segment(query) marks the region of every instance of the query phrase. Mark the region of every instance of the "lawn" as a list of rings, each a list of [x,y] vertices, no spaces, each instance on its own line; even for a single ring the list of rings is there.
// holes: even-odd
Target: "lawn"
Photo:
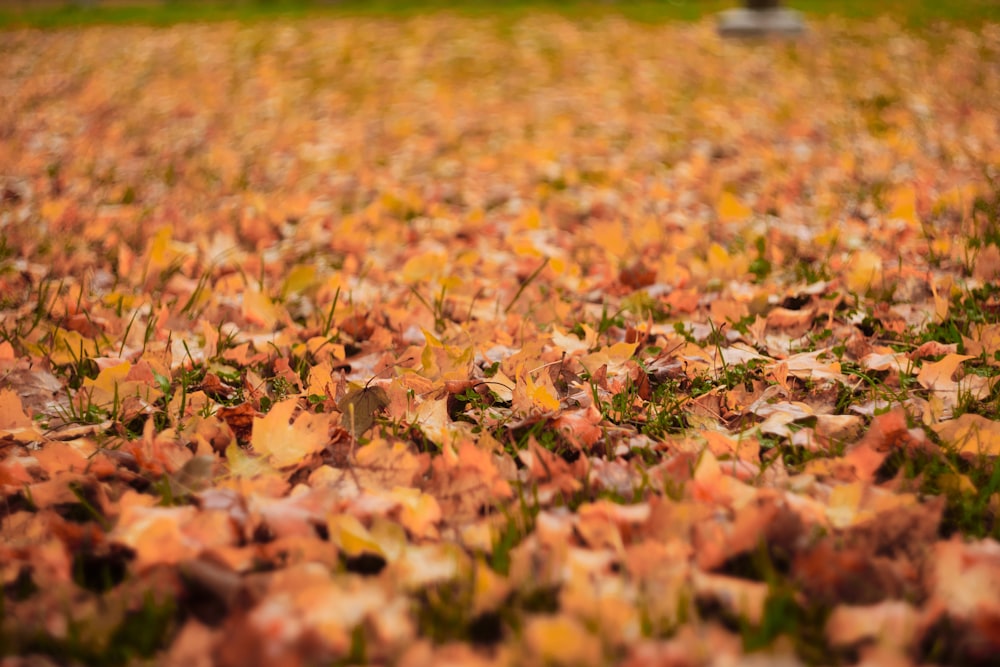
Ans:
[[[541,11],[581,19],[620,16],[643,22],[693,21],[709,17],[721,10],[741,5],[737,0],[496,0],[489,2],[478,0],[115,0],[74,1],[70,0],[0,0],[0,25],[64,26],[85,24],[126,23],[170,24],[183,21],[226,20],[263,21],[294,16],[304,18],[357,16],[410,17],[434,13],[513,19]],[[892,16],[912,27],[925,28],[943,22],[977,25],[1000,20],[1000,8],[994,0],[964,0],[960,2],[933,0],[886,0],[879,2],[864,0],[802,0],[785,4],[814,18],[835,17],[857,19],[875,19],[882,16]]]
[[[802,3],[810,30],[800,41],[721,41],[710,14],[724,3],[532,3],[504,9],[431,11],[401,5],[243,3],[237,9],[179,2],[147,8],[3,10],[0,74],[0,653],[52,664],[281,665],[479,665],[994,664],[1000,615],[1000,186],[1000,31],[986,3],[898,3],[874,19],[867,3]]]

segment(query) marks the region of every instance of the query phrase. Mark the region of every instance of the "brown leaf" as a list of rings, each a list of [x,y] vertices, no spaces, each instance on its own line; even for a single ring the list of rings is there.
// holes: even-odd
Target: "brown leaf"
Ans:
[[[624,268],[620,271],[619,280],[625,286],[632,289],[640,289],[653,284],[656,279],[656,270],[650,268],[640,261]]]
[[[254,420],[259,414],[256,408],[249,401],[232,407],[223,406],[219,408],[216,414],[227,424],[240,443],[249,443],[252,433]]]
[[[343,421],[356,440],[374,425],[376,415],[390,404],[389,396],[381,386],[370,386],[348,392],[338,403],[338,409],[344,414]]]

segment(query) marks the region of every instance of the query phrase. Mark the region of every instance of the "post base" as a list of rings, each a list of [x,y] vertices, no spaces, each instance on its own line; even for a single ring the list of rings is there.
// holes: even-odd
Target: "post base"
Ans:
[[[799,12],[783,7],[760,9],[736,8],[720,12],[718,16],[717,29],[720,36],[727,37],[738,37],[797,36],[805,33],[805,24]]]

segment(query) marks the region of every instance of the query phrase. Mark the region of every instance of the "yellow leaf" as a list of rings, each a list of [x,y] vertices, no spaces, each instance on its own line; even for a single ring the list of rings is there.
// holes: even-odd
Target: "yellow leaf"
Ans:
[[[962,494],[975,494],[977,490],[970,478],[966,475],[958,473],[943,473],[936,478],[936,482],[941,490],[949,494],[955,493]]]
[[[95,379],[86,378],[83,382],[83,389],[88,392],[88,398],[93,404],[103,408],[118,405],[127,398],[138,397],[149,404],[163,396],[163,392],[147,382],[127,379],[133,365],[124,360],[122,363],[102,369]]]
[[[369,532],[371,538],[378,546],[383,556],[390,562],[396,560],[403,552],[407,546],[407,534],[405,528],[394,521],[381,517],[374,517]]]
[[[632,357],[639,343],[630,343],[622,342],[603,348],[597,352],[586,355],[580,358],[580,362],[589,373],[593,374],[603,365],[608,365],[608,375],[613,376],[620,372],[624,363]]]
[[[632,236],[627,233],[620,220],[591,223],[590,232],[593,238],[593,242],[610,254],[618,258],[624,258],[628,253],[629,240]]]
[[[96,342],[92,339],[86,338],[77,332],[59,328],[55,328],[52,333],[52,339],[51,350],[48,355],[51,362],[56,365],[64,365],[77,363],[83,359],[98,357],[98,350]]]
[[[557,412],[560,408],[560,403],[555,389],[547,374],[541,374],[539,384],[533,380],[529,373],[525,373],[517,382],[513,394],[513,407],[516,411],[524,413]]]
[[[230,444],[225,451],[228,470],[231,475],[237,478],[249,479],[276,474],[277,471],[262,459],[248,455],[242,448],[235,444]]]
[[[536,664],[548,664],[574,666],[596,665],[602,661],[602,651],[598,639],[589,633],[578,619],[564,614],[551,616],[536,616],[529,619],[523,634],[528,648],[537,658]]]
[[[446,264],[447,258],[444,253],[438,252],[429,252],[409,258],[403,266],[401,274],[403,281],[409,284],[413,284],[440,276],[443,268]]]
[[[312,264],[300,264],[291,268],[286,275],[281,290],[282,295],[297,294],[302,292],[312,286],[317,282],[317,273],[316,266]]]
[[[95,405],[105,406],[124,398],[122,387],[131,367],[129,362],[125,361],[119,364],[102,369],[96,378],[92,379],[88,378],[84,380],[83,387],[90,390],[90,399]]]
[[[421,358],[422,365],[421,374],[430,379],[437,379],[446,380],[467,378],[474,358],[474,350],[472,346],[464,348],[445,344],[428,331],[422,330],[427,343],[422,353]]]
[[[448,412],[446,396],[438,399],[425,400],[419,404],[411,416],[412,423],[417,424],[426,432],[431,433],[436,437],[446,438],[447,429],[452,422]]]
[[[498,574],[480,558],[476,563],[474,569],[473,594],[474,598],[473,603],[474,613],[478,614],[489,611],[494,611],[503,603],[510,593],[511,585],[507,578]]]
[[[948,317],[950,309],[950,299],[948,298],[947,289],[940,290],[936,281],[931,281],[930,286],[933,298],[935,321],[939,323],[944,322]],[[948,254],[946,252],[937,254]]]
[[[918,218],[916,210],[916,192],[912,185],[899,187],[890,193],[889,198],[890,206],[889,218],[903,220],[910,224],[914,224],[918,222]]]
[[[731,192],[723,192],[718,201],[716,207],[716,211],[719,218],[722,222],[733,222],[745,220],[752,215],[752,209],[741,203]]]
[[[279,310],[268,296],[255,288],[249,287],[243,292],[243,303],[242,314],[247,320],[260,326],[267,331],[272,331],[279,320],[280,314]]]
[[[70,203],[68,199],[56,198],[51,199],[45,198],[42,203],[40,209],[41,216],[54,224],[60,221],[67,209]]]
[[[102,302],[105,306],[113,308],[120,308],[124,311],[132,310],[139,301],[139,296],[135,294],[129,293],[122,291],[115,291],[107,294],[102,297]]]
[[[364,553],[370,553],[384,556],[382,549],[369,532],[355,516],[346,514],[331,515],[326,522],[330,541],[349,557],[356,557]]]
[[[538,206],[528,206],[515,223],[522,229],[538,229],[541,225],[542,220],[541,213],[537,207]]]
[[[160,271],[167,267],[176,257],[176,253],[172,252],[172,237],[173,229],[171,225],[163,225],[155,234],[151,240],[147,252],[147,263],[146,261],[147,272],[153,272]]]
[[[726,249],[718,243],[714,242],[710,244],[707,254],[707,262],[709,269],[711,275],[717,277],[721,274],[725,274],[730,262],[730,256]]]
[[[852,293],[864,294],[876,283],[881,282],[882,272],[882,258],[874,252],[863,250],[854,254],[847,269],[845,277],[845,284]]]
[[[939,214],[950,209],[957,211],[962,217],[967,216],[977,195],[976,187],[972,182],[965,185],[954,187],[949,190],[944,191],[937,199],[934,204],[934,212]]]
[[[510,240],[511,250],[519,257],[542,258],[543,252],[537,248],[533,239],[529,235]]]
[[[327,395],[328,391],[333,392],[337,382],[333,379],[333,368],[330,361],[323,361],[309,368],[308,383],[305,393],[308,397],[316,395],[323,396]]]
[[[871,512],[861,512],[861,506],[866,486],[859,482],[855,482],[834,487],[830,494],[827,505],[827,516],[832,524],[836,527],[841,528],[849,526],[862,520],[871,517]]]
[[[945,443],[955,448],[962,454],[968,456],[1000,456],[1000,423],[975,414],[965,413],[956,419],[937,424],[932,427]]]
[[[526,389],[529,397],[535,405],[544,410],[551,411],[558,411],[560,404],[554,387],[547,373],[541,376],[542,380],[537,386],[530,376],[526,376]]]
[[[297,399],[288,399],[274,404],[268,414],[262,418],[253,418],[251,443],[255,451],[276,467],[281,468],[298,464],[310,456],[323,450],[329,441],[330,414],[315,414],[304,411],[291,423],[291,417],[297,406]]]

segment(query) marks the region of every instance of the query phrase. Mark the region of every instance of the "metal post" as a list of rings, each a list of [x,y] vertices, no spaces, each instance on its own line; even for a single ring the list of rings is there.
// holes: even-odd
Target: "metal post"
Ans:
[[[799,36],[805,31],[805,25],[799,12],[783,7],[780,0],[746,0],[744,7],[723,11],[718,16],[717,31],[723,37]]]

